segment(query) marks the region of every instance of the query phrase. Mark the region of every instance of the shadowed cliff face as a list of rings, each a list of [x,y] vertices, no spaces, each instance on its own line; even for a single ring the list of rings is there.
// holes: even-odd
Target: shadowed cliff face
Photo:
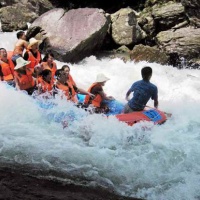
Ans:
[[[0,0],[0,7],[8,6],[13,4],[14,2],[14,0]]]
[[[100,1],[86,0],[85,1],[79,0],[70,0],[66,1],[54,0],[50,0],[51,3],[56,7],[60,7],[70,9],[81,8],[85,7],[96,8],[100,8],[104,10],[109,13],[111,13],[115,12],[121,8],[130,7],[137,10],[139,9],[143,9],[144,7],[145,0],[131,1],[133,0],[119,0],[121,1],[111,0],[108,1],[104,0]]]

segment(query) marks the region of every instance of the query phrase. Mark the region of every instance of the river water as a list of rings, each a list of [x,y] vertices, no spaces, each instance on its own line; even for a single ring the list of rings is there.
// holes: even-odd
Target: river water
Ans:
[[[200,192],[199,188],[200,180],[200,70],[184,69],[178,69],[171,66],[143,62],[135,63],[133,61],[125,63],[119,59],[104,58],[100,60],[93,56],[85,59],[78,64],[70,64],[72,75],[79,87],[86,89],[94,82],[97,73],[103,73],[111,79],[103,86],[106,93],[113,96],[118,100],[125,103],[125,94],[134,81],[141,79],[140,71],[143,66],[148,65],[152,67],[153,71],[151,82],[158,86],[159,94],[159,109],[171,113],[173,117],[161,126],[155,126],[151,123],[143,122],[132,127],[118,121],[113,117],[108,118],[100,115],[90,115],[61,99],[53,100],[59,105],[50,109],[42,109],[36,104],[34,99],[21,92],[10,89],[0,82],[0,160],[1,166],[15,167],[33,175],[49,178],[55,178],[69,182],[83,183],[92,186],[102,186],[126,196],[138,197],[153,200],[191,200],[200,199]],[[16,37],[14,33],[0,33],[0,46],[12,51]],[[76,116],[65,130],[57,119],[61,115],[67,113],[67,117]],[[65,63],[57,61],[58,69]],[[152,106],[153,102],[149,101],[148,105]]]

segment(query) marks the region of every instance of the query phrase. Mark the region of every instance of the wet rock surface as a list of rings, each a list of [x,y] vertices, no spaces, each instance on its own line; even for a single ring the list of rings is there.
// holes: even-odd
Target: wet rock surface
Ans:
[[[22,200],[20,199],[27,200],[106,200],[137,200],[136,198],[122,197],[112,193],[100,188],[91,188],[83,186],[71,184],[67,184],[60,182],[52,180],[39,179],[31,176],[22,174],[14,170],[6,168],[0,168],[0,199],[3,200]]]

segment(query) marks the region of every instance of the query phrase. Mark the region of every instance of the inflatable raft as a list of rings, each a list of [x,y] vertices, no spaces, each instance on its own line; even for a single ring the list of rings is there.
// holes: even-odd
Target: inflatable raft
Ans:
[[[143,121],[151,121],[155,124],[163,124],[171,115],[157,109],[146,107],[146,109],[142,111],[137,111],[130,113],[124,114],[123,112],[124,104],[121,103],[121,102],[114,100],[112,101],[107,101],[105,102],[108,106],[110,110],[106,115],[109,117],[111,115],[116,117],[119,121],[124,122],[131,126],[135,124],[136,123]],[[83,103],[84,95],[78,95],[78,98],[81,103],[82,101]]]
[[[108,106],[110,110],[107,114],[106,113],[107,117],[111,116],[115,116],[120,122],[124,122],[131,126],[132,126],[137,123],[143,121],[151,121],[155,124],[163,124],[170,116],[171,118],[171,114],[161,111],[157,109],[147,107],[145,110],[141,111],[137,111],[130,113],[124,114],[123,112],[124,104],[116,100],[111,100],[113,101],[107,101],[105,102]],[[71,121],[78,120],[82,117],[80,116],[75,116],[78,115],[72,112],[74,111],[68,110],[69,111],[55,113],[53,112],[48,114],[47,118],[57,122],[60,123],[64,121]],[[57,107],[55,106],[57,105],[50,101],[43,101],[35,99],[38,106],[43,109],[52,111],[51,110],[51,109]],[[79,93],[78,98],[80,103],[82,103],[85,97],[85,95],[80,95]],[[15,89],[7,84],[5,84],[8,89]]]
[[[119,120],[119,121],[124,122],[131,126],[135,124],[136,123],[143,121],[151,121],[155,124],[162,124],[166,121],[168,117],[166,113],[161,111],[157,109],[150,109],[148,110],[138,111],[130,113],[124,114],[118,114],[114,116]]]

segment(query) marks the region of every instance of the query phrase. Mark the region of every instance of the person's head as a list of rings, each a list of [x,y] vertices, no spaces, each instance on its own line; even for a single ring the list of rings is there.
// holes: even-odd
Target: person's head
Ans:
[[[27,65],[31,62],[29,61],[24,60],[22,57],[20,57],[16,59],[16,65],[14,69],[17,70],[21,70],[25,69],[26,65]]]
[[[54,59],[54,57],[53,53],[46,53],[43,59],[43,62],[48,62],[52,63]]]
[[[62,84],[66,83],[67,79],[67,76],[63,69],[60,69],[56,70],[56,71],[55,75],[57,80],[62,83],[64,83]]]
[[[31,38],[29,41],[29,43],[28,48],[32,50],[33,51],[37,51],[38,50],[39,42],[41,41],[34,39],[36,38]]]
[[[94,82],[101,84],[102,86],[105,85],[106,81],[111,80],[109,78],[104,75],[105,74],[99,73],[101,74],[97,74],[96,81]]]
[[[24,31],[18,31],[20,32],[16,32],[18,33],[16,34],[18,39],[21,39],[26,40],[26,36]]]
[[[7,52],[5,48],[0,48],[0,59],[3,60],[7,60]]]
[[[142,68],[141,73],[143,80],[147,80],[146,81],[150,80],[150,79],[152,75],[152,68],[148,66],[146,66]]]
[[[46,69],[42,71],[40,75],[41,75],[44,81],[49,82],[51,81],[52,77],[52,72],[50,70]]]
[[[70,71],[70,67],[67,65],[63,65],[61,69],[65,72],[67,76],[69,75]]]

